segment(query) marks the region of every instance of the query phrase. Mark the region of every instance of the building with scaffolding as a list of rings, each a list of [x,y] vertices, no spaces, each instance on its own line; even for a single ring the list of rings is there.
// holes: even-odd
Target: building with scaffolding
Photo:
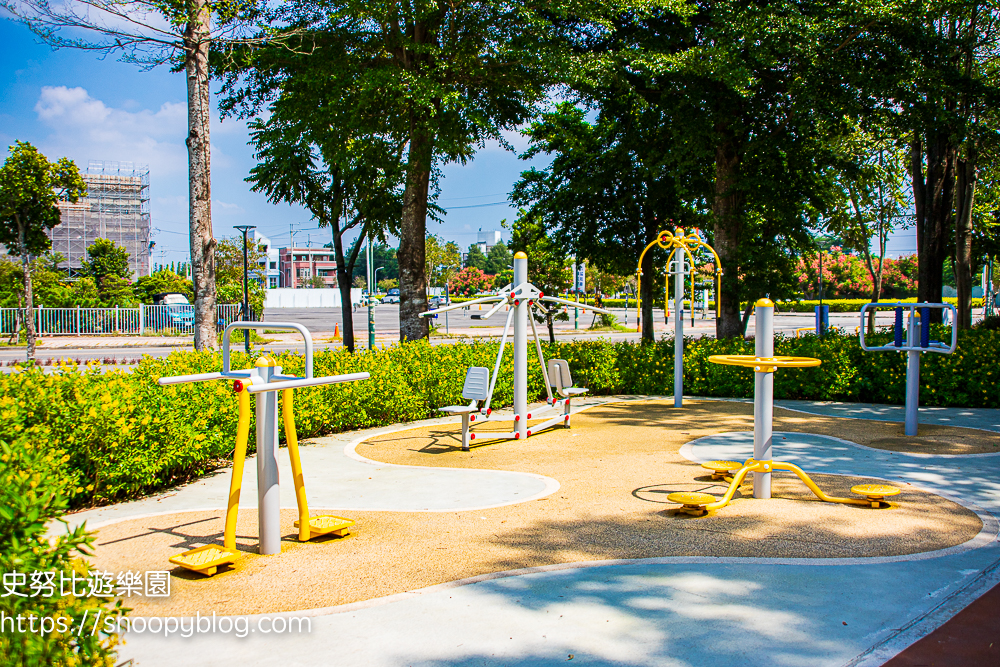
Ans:
[[[98,238],[111,240],[128,251],[133,279],[149,274],[151,263],[149,192],[149,167],[128,162],[106,161],[90,161],[86,173],[80,175],[88,186],[87,195],[76,203],[60,202],[61,223],[48,232],[54,253],[61,253],[66,259],[65,265],[73,276],[87,258],[86,249]]]

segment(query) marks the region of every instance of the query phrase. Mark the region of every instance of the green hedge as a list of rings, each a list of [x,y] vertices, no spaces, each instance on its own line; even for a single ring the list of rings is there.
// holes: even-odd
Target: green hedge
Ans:
[[[67,366],[54,374],[31,368],[0,376],[0,438],[20,448],[46,442],[53,456],[38,463],[38,471],[57,481],[75,506],[105,503],[135,497],[201,475],[231,458],[236,428],[236,402],[229,381],[158,387],[158,377],[220,370],[221,357],[213,353],[175,352],[165,359],[145,358],[132,372]],[[353,355],[336,349],[315,354],[315,375],[370,371],[371,380],[296,391],[296,421],[301,438],[438,416],[437,407],[459,402],[465,370],[472,365],[492,367],[498,342],[480,342],[433,346],[421,341]],[[775,378],[775,398],[903,403],[905,383],[905,356],[894,352],[864,353],[856,336],[832,332],[824,337],[776,338],[777,354],[818,357],[824,362],[817,368],[778,371]],[[673,392],[673,340],[649,344],[574,341],[546,345],[546,357],[567,358],[577,383],[597,394],[668,394]],[[922,405],[1000,408],[1000,331],[973,330],[961,333],[959,350],[953,355],[922,354]],[[711,354],[752,354],[753,342],[704,338],[685,342],[685,394],[720,397],[752,397],[753,373],[747,369],[709,364]],[[506,354],[492,406],[504,407],[512,402],[512,356]],[[535,399],[545,395],[538,359],[529,355],[529,395]],[[278,357],[286,372],[302,373],[302,357],[288,352]],[[248,367],[251,360],[238,353],[233,358],[234,368]],[[890,334],[881,333],[872,339],[888,341]]]
[[[127,614],[120,601],[90,596],[86,583],[91,571],[83,556],[90,555],[94,536],[81,527],[48,537],[48,524],[60,520],[67,509],[67,499],[59,480],[48,475],[54,466],[66,465],[68,460],[47,442],[21,439],[13,447],[0,441],[0,546],[0,572],[11,577],[21,595],[0,596],[0,613],[6,620],[0,634],[0,664],[14,666],[114,666],[118,636],[101,633],[102,624],[91,634],[98,612],[102,618]],[[45,580],[35,580],[42,587],[31,589],[32,573],[53,573],[53,589],[44,588]],[[77,584],[77,595],[62,595],[61,581],[73,582],[74,577],[84,582]],[[10,628],[17,618],[22,618],[23,626]],[[83,623],[84,632],[77,632]]]

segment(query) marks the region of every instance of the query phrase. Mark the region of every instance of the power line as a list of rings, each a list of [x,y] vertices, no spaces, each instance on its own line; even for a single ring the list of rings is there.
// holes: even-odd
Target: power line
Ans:
[[[506,201],[502,201],[500,202],[487,203],[481,204],[471,205],[451,207],[445,208],[446,212],[447,210],[468,209],[504,205],[511,206],[510,202]]]

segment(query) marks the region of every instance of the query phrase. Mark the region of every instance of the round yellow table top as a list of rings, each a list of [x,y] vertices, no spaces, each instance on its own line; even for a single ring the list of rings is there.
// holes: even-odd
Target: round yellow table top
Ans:
[[[821,365],[821,360],[815,358],[786,356],[758,357],[754,355],[712,355],[707,359],[712,363],[753,368],[756,372],[772,372],[778,368],[790,368],[813,367]]]
[[[856,485],[851,488],[852,492],[859,495],[880,497],[891,496],[901,493],[901,489],[892,485],[882,484],[863,484],[861,485]]]
[[[715,502],[717,499],[712,495],[704,493],[690,492],[676,492],[668,494],[667,499],[671,502],[692,506],[700,506]]]

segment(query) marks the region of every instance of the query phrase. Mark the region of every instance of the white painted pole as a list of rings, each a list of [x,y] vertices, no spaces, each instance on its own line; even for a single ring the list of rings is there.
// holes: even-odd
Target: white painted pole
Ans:
[[[259,551],[260,555],[270,555],[279,554],[281,549],[280,510],[280,496],[277,457],[278,442],[277,405],[277,392],[265,392],[256,396],[256,422],[258,509]],[[255,368],[254,383],[260,382],[265,383],[272,382],[274,376],[281,373],[281,367],[266,364],[273,363],[268,357],[262,357]]]
[[[682,407],[683,403],[683,348],[684,344],[683,333],[684,262],[683,248],[676,248],[674,256],[674,322],[675,340],[674,363],[674,407]]]
[[[513,348],[514,354],[514,378],[513,382],[515,423],[515,429],[519,438],[523,439],[527,437],[527,349],[528,338],[527,331],[528,303],[526,298],[519,298],[515,307]],[[527,257],[525,253],[519,252],[514,255],[514,271],[513,286],[516,291],[521,286],[527,284]]]
[[[754,417],[754,459],[760,461],[768,461],[772,460],[773,414],[773,372],[755,372]],[[756,301],[755,340],[755,357],[774,357],[773,331],[773,302],[766,297]],[[755,499],[767,499],[771,497],[771,473],[755,472],[753,490]]]

